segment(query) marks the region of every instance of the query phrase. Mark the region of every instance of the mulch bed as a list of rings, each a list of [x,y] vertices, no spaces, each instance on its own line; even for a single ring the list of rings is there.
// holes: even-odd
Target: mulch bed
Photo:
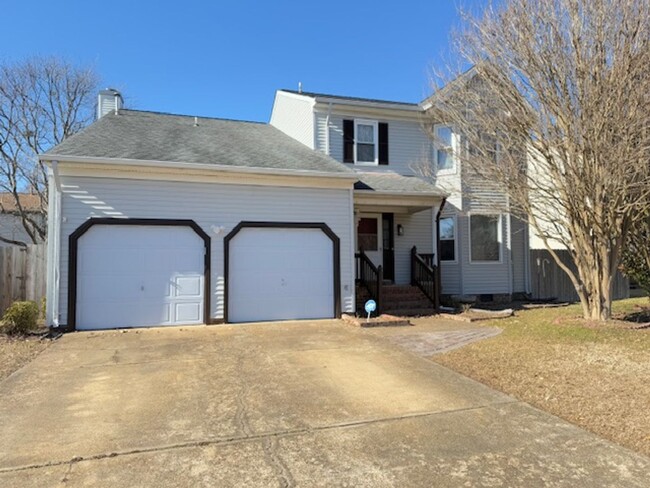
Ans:
[[[341,317],[343,321],[351,325],[359,327],[375,327],[398,326],[408,326],[412,325],[408,318],[383,314],[377,317],[371,317],[370,319],[344,314]]]

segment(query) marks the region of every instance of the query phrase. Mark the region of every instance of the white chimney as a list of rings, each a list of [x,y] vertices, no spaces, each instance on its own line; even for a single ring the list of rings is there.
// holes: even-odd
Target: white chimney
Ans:
[[[97,113],[97,119],[112,112],[117,114],[123,105],[123,100],[119,91],[111,88],[109,88],[100,91],[98,96]]]

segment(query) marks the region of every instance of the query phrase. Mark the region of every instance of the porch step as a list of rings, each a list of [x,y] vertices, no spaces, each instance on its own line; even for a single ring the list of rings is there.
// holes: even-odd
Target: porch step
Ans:
[[[398,317],[412,317],[429,316],[434,314],[435,312],[433,307],[429,308],[418,308],[402,310],[387,310],[383,313]]]
[[[408,285],[388,285],[383,287],[383,302],[382,313],[400,316],[411,316],[430,315],[434,313],[434,307],[430,300],[417,287]],[[365,302],[370,298],[368,291],[363,286],[357,286],[356,293],[357,310],[359,314],[363,314]]]

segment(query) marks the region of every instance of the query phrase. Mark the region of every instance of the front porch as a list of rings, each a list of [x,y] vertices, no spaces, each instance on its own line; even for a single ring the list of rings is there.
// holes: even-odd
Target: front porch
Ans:
[[[437,259],[438,239],[437,219],[445,197],[437,188],[417,178],[388,174],[373,173],[365,176],[355,188],[354,197],[355,229],[355,266],[357,290],[357,310],[363,313],[363,305],[368,298],[377,302],[379,312],[399,312],[403,315],[421,315],[433,313],[439,306],[440,279]]]

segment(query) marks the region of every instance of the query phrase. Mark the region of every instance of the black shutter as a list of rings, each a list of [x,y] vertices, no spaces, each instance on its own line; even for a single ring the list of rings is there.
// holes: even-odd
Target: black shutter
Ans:
[[[380,165],[385,165],[389,164],[389,154],[388,131],[388,123],[378,123],[378,161]]]
[[[343,120],[343,162],[348,163],[354,163],[354,120]]]

